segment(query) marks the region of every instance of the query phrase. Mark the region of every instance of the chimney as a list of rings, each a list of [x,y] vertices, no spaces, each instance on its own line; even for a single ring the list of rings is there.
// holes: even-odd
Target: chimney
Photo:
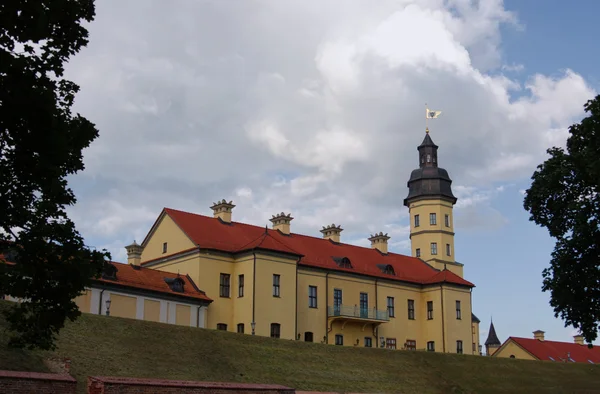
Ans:
[[[273,229],[278,230],[284,234],[289,235],[290,233],[290,224],[293,219],[291,216],[291,213],[286,215],[282,212],[276,215],[272,215],[272,217],[270,220],[273,224]]]
[[[335,224],[332,224],[328,226],[324,226],[322,230],[319,231],[323,234],[323,239],[328,239],[337,243],[341,242],[340,241],[340,235],[343,230],[339,224],[336,228]]]
[[[230,200],[229,204],[224,198],[221,202],[213,203],[213,206],[211,206],[211,210],[212,208],[214,213],[214,218],[219,218],[223,221],[227,223],[231,223],[232,209],[235,207]]]
[[[371,248],[376,249],[385,254],[389,253],[388,252],[388,241],[390,238],[387,233],[385,234],[384,235],[381,231],[379,234],[376,233],[369,238],[368,238],[371,242]]]
[[[135,240],[133,240],[135,241],[131,244],[125,247],[127,252],[127,258],[128,264],[135,266],[139,266],[141,262],[141,256],[143,251],[143,247],[141,245],[137,244]]]
[[[544,341],[544,336],[545,332],[541,330],[538,330],[533,332],[534,335],[534,339],[541,340],[539,341]]]
[[[584,345],[584,337],[581,335],[576,335],[572,338],[574,338],[574,343],[578,344],[579,345]]]

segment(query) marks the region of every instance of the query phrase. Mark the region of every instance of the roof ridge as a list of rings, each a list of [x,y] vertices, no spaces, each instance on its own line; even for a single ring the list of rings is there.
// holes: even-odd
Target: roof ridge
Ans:
[[[326,239],[318,236],[299,233],[291,232],[288,236],[294,236],[310,238],[321,241],[329,241]],[[215,218],[208,215],[174,209],[165,207],[164,209],[167,210],[175,211],[186,214],[200,216],[205,218],[217,220]],[[338,242],[339,245],[352,247],[367,250],[376,250],[371,248],[364,246],[341,242]],[[231,220],[231,224],[235,224],[257,228],[261,228],[263,227],[255,224]],[[415,259],[419,259],[412,256],[399,253],[392,252],[388,252],[387,255],[400,256]],[[270,231],[276,231],[278,230],[268,229]],[[276,240],[273,236],[272,238]],[[281,243],[280,241],[277,242]]]

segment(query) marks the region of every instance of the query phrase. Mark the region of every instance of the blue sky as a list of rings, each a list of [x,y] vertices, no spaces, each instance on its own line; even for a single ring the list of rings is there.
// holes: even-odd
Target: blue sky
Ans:
[[[581,0],[575,6],[556,1],[377,0],[319,0],[243,1],[243,8],[228,2],[161,2],[105,0],[97,3],[97,18],[90,26],[90,44],[70,62],[66,75],[81,86],[74,108],[96,124],[101,135],[85,153],[86,170],[70,179],[79,201],[70,214],[89,245],[110,250],[115,261],[126,261],[124,245],[142,240],[164,206],[209,215],[212,202],[222,199],[235,200],[233,220],[264,226],[273,213],[292,212],[292,231],[320,237],[319,228],[332,222],[343,226],[342,241],[367,246],[369,233],[383,231],[391,234],[390,251],[409,253],[407,209],[401,203],[407,193],[406,181],[418,162],[416,147],[424,137],[424,102],[443,114],[430,124],[432,139],[440,146],[439,163],[449,171],[459,202],[456,208],[456,259],[465,264],[465,278],[477,284],[473,294],[474,312],[481,320],[483,343],[492,317],[501,341],[510,336],[531,337],[534,330],[544,330],[548,339],[572,342],[572,331],[553,315],[548,294],[541,292],[542,270],[547,267],[554,244],[545,230],[531,223],[521,203],[531,175],[551,145],[564,144],[566,128],[583,117],[583,104],[600,90],[599,55],[595,39],[600,33],[595,17],[600,11],[600,3]],[[508,11],[515,14],[519,24],[512,23]]]
[[[471,278],[477,286],[474,292],[474,311],[482,321],[481,328],[488,330],[492,315],[497,334],[502,342],[509,336],[533,337],[532,332],[539,329],[544,330],[547,339],[562,341],[572,341],[572,328],[565,328],[561,318],[555,318],[549,303],[550,294],[542,291],[542,270],[548,266],[555,243],[545,229],[529,221],[529,213],[523,209],[523,196],[519,193],[500,193],[491,201],[491,206],[501,212],[508,220],[507,225],[495,230],[457,233],[456,241],[457,258],[466,264],[465,275]],[[524,82],[533,73],[554,74],[565,68],[569,68],[582,75],[596,90],[600,90],[600,52],[595,49],[600,32],[597,17],[600,13],[600,1],[582,0],[571,6],[561,1],[505,0],[506,9],[516,11],[524,30],[503,29],[503,56],[507,64],[523,64],[524,70],[519,78]],[[530,181],[526,178],[515,184],[514,190],[523,190],[529,187]]]

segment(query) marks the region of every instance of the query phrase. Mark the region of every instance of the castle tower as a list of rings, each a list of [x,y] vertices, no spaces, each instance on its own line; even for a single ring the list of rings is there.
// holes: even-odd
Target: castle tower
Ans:
[[[488,336],[485,343],[486,350],[486,354],[489,356],[493,355],[498,349],[501,345],[501,343],[498,338],[492,321],[490,325]]]
[[[445,169],[438,167],[438,146],[432,141],[427,128],[424,140],[417,149],[419,153],[419,168],[412,171],[408,184],[409,192],[403,204],[409,208],[410,222],[410,235],[412,250],[412,256],[420,258],[435,268],[441,270],[448,269],[463,278],[463,264],[455,262],[453,216],[453,206],[458,199],[452,194],[451,185],[452,181]]]

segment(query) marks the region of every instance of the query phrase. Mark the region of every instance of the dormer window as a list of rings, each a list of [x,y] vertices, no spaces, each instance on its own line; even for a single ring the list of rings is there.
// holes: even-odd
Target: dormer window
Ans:
[[[394,275],[395,277],[395,272],[393,267],[391,265],[387,264],[378,264],[377,266],[381,271],[383,273],[389,275]]]
[[[333,257],[333,259],[340,268],[346,268],[350,269],[353,268],[351,263],[349,259],[346,257]]]
[[[102,275],[102,279],[113,280],[117,280],[116,276],[118,269],[111,263],[105,263],[105,264]]]
[[[181,277],[177,277],[175,278],[164,278],[165,281],[168,285],[172,291],[182,293],[184,292],[184,287],[185,283],[183,279]]]

